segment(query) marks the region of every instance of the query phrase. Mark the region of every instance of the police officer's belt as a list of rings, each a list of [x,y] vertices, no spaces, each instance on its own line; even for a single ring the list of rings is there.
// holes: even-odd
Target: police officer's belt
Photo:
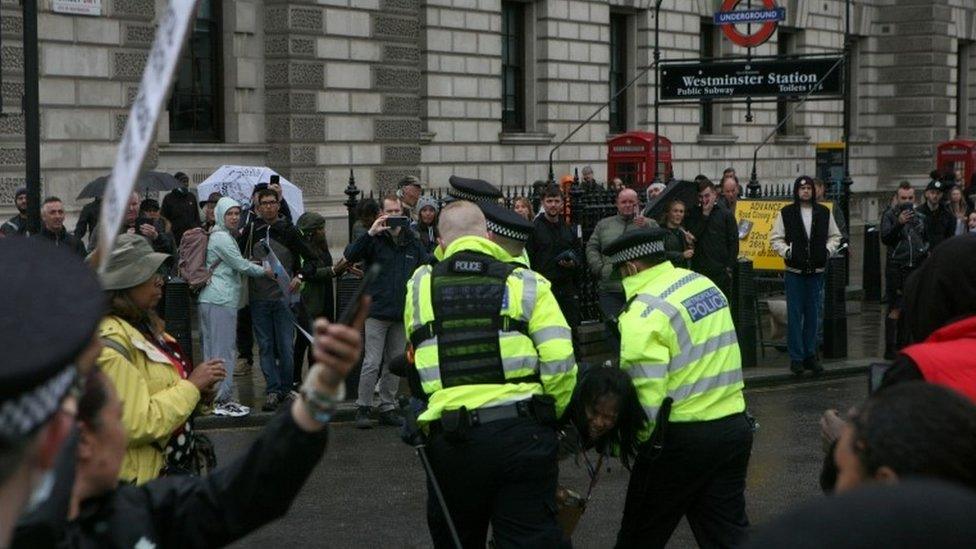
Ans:
[[[468,428],[508,419],[523,418],[533,418],[544,424],[549,424],[556,420],[554,403],[550,396],[541,395],[511,404],[468,410],[465,406],[455,410],[444,411],[440,419],[430,423],[431,432],[455,433],[463,432]]]

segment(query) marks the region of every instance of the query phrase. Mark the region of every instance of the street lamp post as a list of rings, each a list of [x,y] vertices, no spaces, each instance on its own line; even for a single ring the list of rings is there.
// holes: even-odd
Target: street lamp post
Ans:
[[[853,45],[853,40],[851,32],[851,0],[845,0],[845,24],[844,51],[845,65],[843,123],[843,140],[844,144],[843,159],[844,177],[842,183],[841,208],[845,219],[850,220],[849,206],[851,187],[853,183],[850,173],[850,150],[851,114],[850,110],[851,92],[851,79],[853,75],[851,60]]]
[[[24,84],[23,102],[25,134],[25,161],[26,165],[25,180],[27,195],[28,230],[30,234],[40,233],[40,167],[39,152],[40,146],[39,127],[40,123],[39,111],[38,24],[37,0],[23,0],[22,10],[23,16]]]
[[[660,183],[660,177],[658,169],[660,163],[658,158],[659,150],[659,103],[660,71],[658,65],[660,58],[660,42],[659,38],[660,22],[660,10],[663,0],[657,0],[655,8],[654,50],[653,55],[655,70],[655,88],[654,111],[654,132],[655,136],[654,141],[654,175],[652,183]]]

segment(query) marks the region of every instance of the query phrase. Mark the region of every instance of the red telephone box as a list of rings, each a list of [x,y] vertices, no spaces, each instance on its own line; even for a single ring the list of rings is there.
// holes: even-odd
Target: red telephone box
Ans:
[[[640,191],[646,188],[654,180],[655,150],[655,134],[648,132],[630,132],[614,137],[608,141],[608,181],[616,177],[620,178],[626,186]],[[670,140],[664,137],[657,137],[657,156],[658,174],[662,181],[667,181],[671,179],[673,173],[672,162],[672,144]]]
[[[940,175],[955,174],[956,170],[962,170],[966,188],[973,186],[973,176],[976,171],[976,141],[968,140],[955,140],[938,144],[937,149],[937,157],[936,166]]]

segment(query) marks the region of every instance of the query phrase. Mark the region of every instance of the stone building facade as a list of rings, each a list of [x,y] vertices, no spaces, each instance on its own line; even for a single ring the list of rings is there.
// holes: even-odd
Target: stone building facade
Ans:
[[[500,184],[522,184],[546,178],[549,150],[609,99],[611,87],[635,78],[653,59],[654,0],[201,0],[202,10],[180,72],[169,114],[163,117],[148,165],[166,171],[186,171],[196,183],[222,164],[269,165],[303,188],[310,206],[328,214],[337,244],[344,241],[342,200],[351,169],[360,188],[384,190],[409,173],[432,185],[444,185],[450,173],[477,176]],[[854,49],[852,171],[857,193],[890,189],[902,178],[921,181],[933,166],[936,143],[976,133],[976,7],[971,0],[860,0],[853,2]],[[44,194],[61,195],[75,212],[81,205],[71,200],[86,182],[109,171],[164,0],[100,0],[100,16],[54,14],[51,0],[40,0],[41,154]],[[754,149],[774,129],[788,104],[754,103],[754,120],[746,123],[746,106],[661,105],[660,132],[674,142],[675,171],[679,177],[716,176],[728,165],[747,178]],[[7,208],[24,174],[21,21],[18,0],[0,0],[3,115],[0,119],[0,203]],[[758,170],[762,182],[790,182],[798,173],[813,173],[815,143],[841,140],[842,101],[809,102],[760,152]],[[653,129],[654,71],[640,77],[610,112],[606,109],[554,154],[557,176],[590,163],[601,180],[606,172],[606,140],[619,131]],[[719,0],[665,0],[660,18],[663,60],[745,54],[710,23]],[[775,36],[753,54],[839,52],[843,46],[843,0],[780,0],[788,15]]]

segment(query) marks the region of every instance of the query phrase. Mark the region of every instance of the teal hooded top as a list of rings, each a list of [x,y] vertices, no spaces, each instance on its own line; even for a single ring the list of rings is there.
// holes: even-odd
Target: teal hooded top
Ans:
[[[241,207],[236,201],[228,197],[221,197],[215,208],[215,225],[211,230],[208,242],[206,262],[211,269],[219,258],[220,262],[214,270],[210,281],[199,295],[199,302],[239,309],[241,293],[241,275],[245,274],[254,277],[264,276],[264,270],[262,266],[252,263],[243,257],[236,241],[225,226],[224,217],[228,210]]]

